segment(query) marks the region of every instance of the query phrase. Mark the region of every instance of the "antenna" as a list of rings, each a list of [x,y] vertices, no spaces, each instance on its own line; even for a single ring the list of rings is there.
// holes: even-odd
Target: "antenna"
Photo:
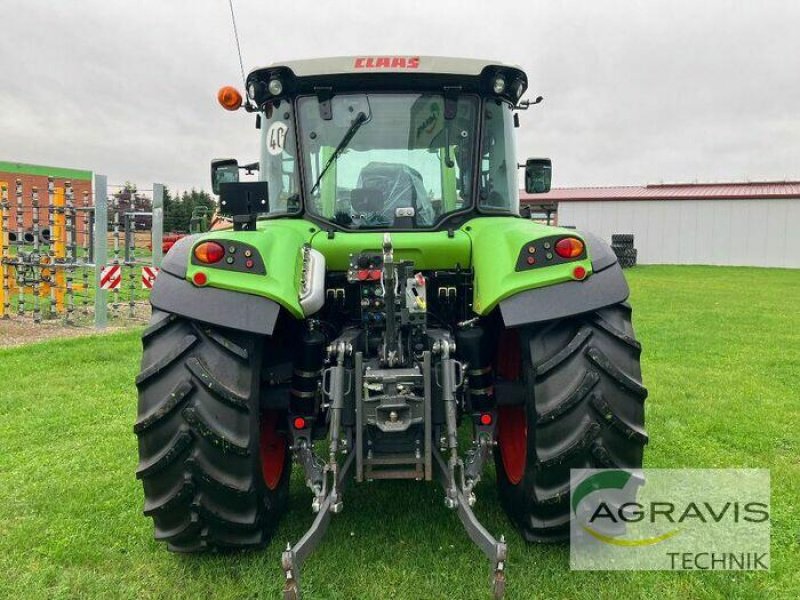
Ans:
[[[228,0],[229,5],[230,9],[231,19],[234,33],[238,56],[243,84],[246,89],[246,80],[241,51],[237,27],[235,17],[233,5],[233,0]]]

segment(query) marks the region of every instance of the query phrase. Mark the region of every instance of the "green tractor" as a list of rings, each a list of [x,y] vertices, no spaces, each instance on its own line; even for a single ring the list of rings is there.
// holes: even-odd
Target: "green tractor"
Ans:
[[[507,543],[489,533],[473,514],[477,485],[493,457],[499,496],[511,522],[527,542],[555,542],[569,537],[569,469],[595,467],[640,468],[646,441],[639,345],[633,334],[627,284],[611,247],[589,233],[541,225],[520,216],[514,131],[528,81],[521,69],[485,61],[434,57],[380,56],[297,61],[254,70],[247,76],[245,101],[233,87],[219,90],[223,107],[253,112],[260,135],[260,162],[241,166],[230,158],[211,162],[212,184],[232,227],[183,238],[167,254],[151,297],[153,318],[143,337],[142,369],[136,380],[139,392],[137,435],[146,514],[154,520],[156,537],[177,553],[258,547],[269,541],[286,506],[291,465],[302,470],[315,516],[308,532],[282,554],[286,598],[298,598],[300,566],[321,539],[332,515],[342,511],[346,483],[388,479],[439,480],[445,505],[457,514],[468,534],[490,560],[494,595],[503,596]],[[533,158],[524,165],[527,192],[546,192],[550,186],[550,160]],[[240,170],[254,173],[240,181]]]

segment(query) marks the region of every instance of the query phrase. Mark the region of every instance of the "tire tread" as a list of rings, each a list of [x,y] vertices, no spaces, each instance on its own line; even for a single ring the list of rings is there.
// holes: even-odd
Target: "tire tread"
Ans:
[[[527,456],[522,480],[515,485],[506,477],[500,449],[495,452],[500,500],[506,512],[528,542],[554,543],[568,539],[570,519],[569,493],[570,470],[574,468],[641,468],[643,448],[649,440],[644,428],[644,402],[648,392],[641,382],[640,365],[641,346],[633,334],[630,306],[625,302],[591,313],[568,318],[541,326],[526,326],[520,332],[523,356],[522,371],[527,391],[526,407],[527,423]]]
[[[290,452],[286,452],[284,474],[276,490],[268,490],[262,479],[258,447],[259,407],[259,374],[255,369],[260,365],[262,348],[254,336],[195,322],[154,309],[150,326],[144,331],[142,369],[136,381],[139,392],[139,412],[133,429],[139,440],[139,462],[135,475],[143,482],[145,500],[142,512],[154,521],[155,538],[166,543],[169,550],[182,553],[257,547],[267,542],[285,508],[290,472]]]

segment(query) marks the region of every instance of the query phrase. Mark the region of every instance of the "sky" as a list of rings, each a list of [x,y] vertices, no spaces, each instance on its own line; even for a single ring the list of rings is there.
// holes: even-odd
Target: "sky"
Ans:
[[[529,74],[529,97],[543,95],[545,102],[521,114],[518,157],[551,157],[555,187],[800,179],[800,3],[795,0],[665,0],[389,1],[234,0],[245,69],[290,59],[346,55],[442,55],[487,58],[521,66]],[[242,83],[227,0],[0,0],[0,160],[79,168],[108,175],[110,183],[134,182],[144,189],[156,180],[174,189],[209,188],[209,162],[212,157],[235,157],[246,163],[258,158],[258,137],[251,114],[225,112],[215,101],[219,86]]]

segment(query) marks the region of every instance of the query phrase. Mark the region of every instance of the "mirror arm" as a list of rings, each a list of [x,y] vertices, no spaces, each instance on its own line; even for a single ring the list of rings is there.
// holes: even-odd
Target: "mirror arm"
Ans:
[[[520,100],[514,108],[516,110],[526,110],[533,106],[538,104],[542,102],[544,98],[541,96],[537,96],[535,100],[531,101],[529,100]]]
[[[254,162],[244,165],[240,165],[239,168],[245,171],[249,175],[256,171],[260,171],[260,162]]]

